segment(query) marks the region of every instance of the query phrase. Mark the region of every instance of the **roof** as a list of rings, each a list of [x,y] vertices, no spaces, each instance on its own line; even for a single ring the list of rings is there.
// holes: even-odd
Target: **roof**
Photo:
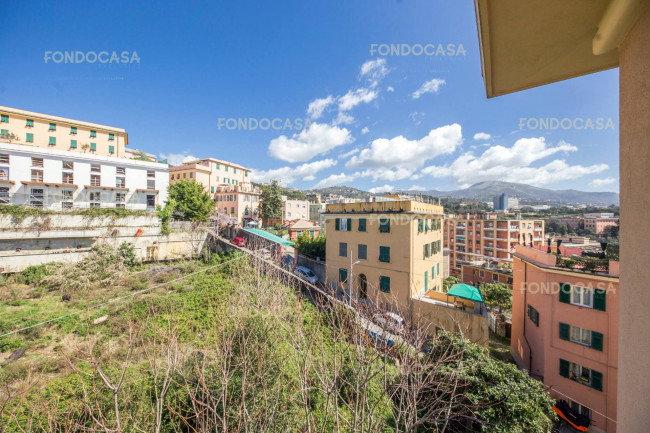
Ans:
[[[289,246],[294,245],[294,243],[286,240],[261,229],[249,228],[245,228],[244,231],[260,236],[266,239],[280,244],[284,246]]]
[[[475,7],[481,56],[481,65],[487,96],[494,97],[616,67],[619,61],[618,45],[636,19],[640,16],[642,3],[648,4],[646,0],[570,0],[475,0]]]
[[[294,230],[319,228],[320,227],[314,224],[310,221],[305,219],[299,219],[297,220],[291,221],[288,225],[288,227]]]
[[[483,302],[483,299],[479,289],[473,286],[463,283],[458,284],[454,284],[451,288],[447,293],[448,296],[454,296],[459,298],[466,299],[477,302]]]
[[[0,111],[27,117],[32,118],[32,117],[49,121],[54,121],[87,127],[112,131],[119,133],[125,133],[124,129],[91,122],[82,121],[56,116],[35,112],[15,108],[4,106],[0,106]]]

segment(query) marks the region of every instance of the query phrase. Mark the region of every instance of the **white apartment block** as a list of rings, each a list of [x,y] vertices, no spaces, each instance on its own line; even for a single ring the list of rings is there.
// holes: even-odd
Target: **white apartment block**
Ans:
[[[154,209],[157,204],[163,204],[167,199],[167,190],[169,183],[169,170],[166,164],[69,151],[42,148],[17,144],[0,143],[0,204],[11,204],[35,206],[55,210],[95,207],[115,207],[135,209]]]
[[[282,197],[283,203],[283,222],[293,220],[299,219],[303,219],[310,220],[310,202],[305,200],[288,200],[285,195]]]

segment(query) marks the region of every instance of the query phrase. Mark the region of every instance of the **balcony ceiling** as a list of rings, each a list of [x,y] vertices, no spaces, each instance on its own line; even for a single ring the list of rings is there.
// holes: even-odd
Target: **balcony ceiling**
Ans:
[[[618,66],[618,50],[615,48],[601,55],[594,55],[593,42],[604,14],[611,0],[475,0],[475,4],[483,75],[488,98],[494,97],[616,67]]]

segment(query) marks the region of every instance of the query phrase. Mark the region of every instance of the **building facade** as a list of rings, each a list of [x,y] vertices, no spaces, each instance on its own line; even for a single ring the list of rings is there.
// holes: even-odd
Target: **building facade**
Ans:
[[[171,167],[169,171],[169,180],[171,184],[180,180],[194,180],[203,185],[215,202],[217,212],[236,219],[241,222],[258,220],[258,213],[260,192],[258,188],[254,187],[250,180],[250,170],[240,165],[217,159],[209,158],[185,163],[178,166]]]
[[[289,199],[285,196],[282,197],[283,205],[283,209],[282,222],[299,219],[310,219],[310,202],[306,200],[293,200]]]
[[[606,272],[587,272],[556,267],[556,255],[518,245],[514,258],[514,278],[511,351],[520,368],[528,370],[531,375],[543,381],[552,397],[569,401],[573,409],[590,417],[592,424],[590,431],[616,432],[617,382],[618,365],[619,267],[618,262],[610,261]]]
[[[91,155],[116,157],[121,158],[125,157],[125,147],[128,143],[128,135],[124,129],[93,123],[28,111],[4,106],[0,106],[0,142],[18,144],[46,149],[77,152]]]
[[[16,144],[0,143],[0,203],[26,205],[56,210],[91,207],[116,207],[136,209],[154,209],[157,204],[162,204],[167,200],[168,168],[165,164],[84,153],[42,148]]]
[[[450,249],[450,275],[461,277],[461,265],[465,263],[488,259],[499,262],[512,262],[512,257],[511,253],[516,245],[521,244],[539,246],[544,244],[544,220],[528,220],[499,218],[494,214],[473,214],[453,216],[444,220],[444,247]]]
[[[316,238],[320,236],[320,226],[308,220],[304,219],[298,219],[298,220],[287,222],[285,225],[288,231],[289,239],[294,240],[305,234],[311,238]]]
[[[486,283],[502,283],[507,285],[511,290],[513,287],[513,281],[512,268],[505,266],[494,266],[486,265],[484,266],[468,264],[461,264],[461,275],[460,279],[463,283],[478,287]]]
[[[594,230],[596,234],[600,234],[604,233],[606,227],[615,226],[618,224],[619,218],[615,217],[584,217],[584,228]]]
[[[428,290],[442,290],[442,207],[413,201],[386,201],[342,204],[328,204],[326,210],[327,242],[327,275],[328,281],[351,292],[353,297],[362,299],[368,298],[392,310],[396,305],[400,310],[408,307],[412,298],[423,296]]]

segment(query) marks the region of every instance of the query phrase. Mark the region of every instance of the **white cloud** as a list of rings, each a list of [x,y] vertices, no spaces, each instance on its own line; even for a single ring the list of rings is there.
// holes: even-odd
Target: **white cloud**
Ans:
[[[361,131],[361,134],[365,134],[364,135],[368,133],[369,133],[369,128],[367,127],[363,127]]]
[[[611,177],[607,178],[595,179],[590,182],[589,185],[594,188],[599,188],[603,186],[614,184],[617,180],[614,178]]]
[[[323,179],[316,184],[313,188],[323,188],[342,184],[348,182],[354,181],[358,177],[358,173],[349,174],[342,173],[338,174],[333,174]]]
[[[370,192],[374,194],[379,194],[387,192],[391,192],[395,189],[393,186],[385,184],[385,185],[369,189],[369,193]]]
[[[378,95],[377,91],[366,88],[359,88],[355,90],[350,90],[343,96],[339,98],[338,104],[340,111],[348,111],[362,103],[367,103],[371,102],[376,99]]]
[[[346,124],[350,124],[354,122],[354,117],[351,116],[341,111],[339,111],[337,116],[332,122],[333,125]]]
[[[284,167],[276,169],[264,170],[252,170],[251,175],[252,182],[269,182],[277,179],[279,183],[285,186],[293,183],[299,179],[306,181],[310,181],[315,179],[314,175],[318,172],[336,165],[337,161],[333,159],[326,159],[303,164],[296,167]]]
[[[317,119],[321,117],[325,109],[327,108],[335,102],[335,98],[329,95],[325,98],[318,98],[310,102],[308,106],[307,112],[311,119]]]
[[[386,65],[386,60],[383,58],[378,58],[378,59],[370,61],[365,62],[361,68],[361,76],[367,78],[371,83],[372,87],[376,86],[388,73],[389,71]]]
[[[394,92],[394,88],[392,86],[388,86],[386,90],[389,92]]]
[[[353,141],[350,131],[345,128],[341,128],[324,124],[312,123],[309,127],[298,133],[293,134],[290,138],[283,135],[272,140],[269,145],[268,153],[275,158],[290,162],[300,162],[309,160],[317,155],[325,153],[339,146],[347,144]]]
[[[473,140],[477,141],[482,140],[489,140],[491,139],[491,135],[487,133],[483,132],[480,132],[475,134],[474,133]]]
[[[362,167],[366,169],[396,169],[399,173],[412,172],[424,165],[425,161],[436,157],[440,155],[453,153],[462,142],[461,126],[457,123],[431,130],[428,135],[418,140],[409,140],[402,136],[398,136],[390,139],[381,138],[373,141],[370,147],[362,150],[358,155],[350,159],[345,166],[352,167]]]
[[[442,85],[446,84],[445,80],[436,78],[433,79],[422,84],[421,87],[412,94],[412,99],[419,99],[423,94],[430,93],[437,93]]]
[[[356,148],[358,149],[353,149],[347,152],[338,155],[340,159],[344,159],[356,154],[360,152],[360,149]]]
[[[413,122],[417,125],[421,124],[425,116],[425,113],[416,111],[409,114],[409,116]]]
[[[199,158],[187,153],[178,154],[176,153],[170,153],[168,154],[160,153],[158,157],[162,160],[167,160],[167,162],[173,166],[180,165],[185,162],[188,162],[197,160],[201,158]]]
[[[380,180],[389,181],[395,181],[405,179],[411,177],[414,173],[416,169],[401,167],[394,169],[381,168],[377,168],[370,170],[366,170],[361,173],[361,177],[372,177],[374,181]]]
[[[316,179],[317,178],[313,175],[309,175],[305,177],[301,180],[306,181],[312,181]]]
[[[413,185],[407,190],[410,191],[425,191],[426,189],[425,187],[417,185]]]
[[[607,164],[599,164],[588,166],[575,165],[571,166],[561,159],[557,159],[538,167],[530,166],[535,162],[561,152],[576,152],[578,148],[562,141],[555,146],[548,145],[543,137],[537,138],[523,138],[516,141],[513,146],[509,148],[499,145],[491,147],[476,157],[471,151],[461,155],[451,164],[443,166],[431,166],[425,168],[420,172],[437,178],[448,177],[457,184],[464,186],[487,180],[498,180],[536,185],[541,185],[578,178],[588,174],[598,173],[607,169]]]

